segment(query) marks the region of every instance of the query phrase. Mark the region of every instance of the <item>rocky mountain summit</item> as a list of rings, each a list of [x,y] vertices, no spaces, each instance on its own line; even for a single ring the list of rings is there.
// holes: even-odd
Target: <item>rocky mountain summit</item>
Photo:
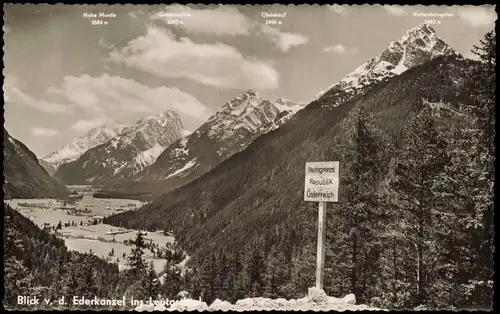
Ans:
[[[108,141],[119,134],[123,127],[114,127],[100,126],[90,130],[84,134],[76,138],[69,143],[64,145],[54,152],[40,159],[40,164],[52,175],[56,172],[59,166],[66,163],[71,162],[77,159],[88,150],[93,148]]]
[[[343,102],[350,96],[361,93],[368,85],[385,80],[393,76],[398,75],[409,69],[425,63],[439,56],[458,56],[458,53],[437,36],[434,29],[427,24],[421,24],[407,31],[403,37],[397,41],[389,43],[389,46],[378,55],[370,59],[345,77],[339,82],[334,84],[317,95],[316,99],[325,96],[338,96],[338,101],[335,101],[336,104]]]
[[[176,178],[193,179],[208,171],[233,155],[243,150],[255,139],[261,135],[276,129],[303,107],[281,97],[273,101],[264,98],[261,94],[253,90],[249,90],[223,105],[208,121],[187,137],[179,140],[164,151],[151,166],[137,176],[141,180],[163,180]]]
[[[87,151],[75,161],[62,165],[54,175],[67,184],[78,184],[111,182],[129,177],[141,171],[156,160],[156,159],[168,146],[182,137],[183,127],[182,122],[178,114],[173,111],[165,111],[156,116],[144,117],[131,126],[123,128],[119,134],[108,141]]]

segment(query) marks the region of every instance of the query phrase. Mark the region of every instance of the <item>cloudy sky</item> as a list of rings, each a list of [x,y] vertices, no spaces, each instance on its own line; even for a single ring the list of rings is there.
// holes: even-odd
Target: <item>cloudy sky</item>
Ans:
[[[23,142],[41,158],[78,136],[98,125],[130,124],[144,116],[155,115],[161,111],[174,110],[179,113],[187,130],[194,130],[227,101],[248,89],[255,89],[268,98],[284,97],[299,102],[308,102],[320,91],[336,82],[404,35],[407,30],[429,19],[441,22],[431,25],[441,39],[467,57],[471,47],[489,30],[493,28],[496,17],[493,7],[453,6],[311,6],[183,6],[33,5],[6,4],[4,8],[4,73],[5,125],[11,134]],[[413,12],[444,13],[443,17],[414,17]],[[84,17],[84,13],[101,13],[117,16],[104,18]],[[287,14],[281,18],[262,18],[262,12]],[[102,24],[92,25],[92,20],[102,20]]]

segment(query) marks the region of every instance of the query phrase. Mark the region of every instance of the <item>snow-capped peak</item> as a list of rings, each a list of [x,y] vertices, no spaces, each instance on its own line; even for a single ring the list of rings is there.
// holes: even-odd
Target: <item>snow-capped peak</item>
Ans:
[[[122,129],[122,132],[103,144],[89,150],[73,163],[60,168],[55,175],[66,183],[106,182],[128,178],[153,163],[160,154],[170,145],[182,137],[183,124],[179,115],[173,111],[165,111],[153,116],[143,117],[133,124]],[[78,172],[78,176],[73,175]]]
[[[273,101],[265,99],[261,94],[254,90],[249,90],[234,98],[222,106],[207,122],[203,128],[208,128],[210,137],[232,137],[236,131],[240,129],[245,130],[251,134],[256,132],[260,132],[262,127],[266,128],[275,123],[281,124],[289,117],[302,108],[293,102],[282,98],[281,97]]]
[[[160,112],[159,114],[142,118],[138,121],[136,125],[140,126],[141,125],[149,123],[158,123],[163,126],[165,126],[169,121],[174,120],[179,118],[179,116],[176,112],[171,110],[166,110],[168,111]]]
[[[457,55],[457,53],[435,34],[435,30],[424,22],[409,30],[397,41],[391,42],[388,47],[377,56],[372,58],[357,68],[345,77],[339,82],[331,86],[325,91],[320,92],[315,99],[317,99],[331,90],[343,91],[348,93],[353,92],[373,83],[380,81],[392,76],[401,74],[408,69],[422,64],[439,56],[446,55]]]
[[[84,134],[76,138],[67,144],[64,145],[54,152],[41,159],[41,164],[52,174],[61,164],[73,161],[77,159],[88,150],[104,143],[119,134],[123,126],[118,125],[115,127],[99,126],[88,131]]]
[[[236,153],[243,151],[250,143],[261,135],[278,128],[303,107],[289,100],[280,97],[272,101],[265,98],[255,90],[249,90],[227,102],[201,126],[195,131],[170,146],[157,158],[153,164],[137,176],[139,180],[175,180],[179,179],[186,180],[193,179],[200,176]]]
[[[123,145],[125,146],[136,140],[138,134],[148,143],[154,146],[156,143],[163,145],[159,139],[160,138],[159,133],[166,128],[172,127],[176,130],[182,130],[182,123],[179,114],[173,111],[167,110],[169,111],[162,112],[154,116],[149,116],[142,118],[132,125],[123,129],[121,134],[115,137],[110,141],[112,146]]]
[[[298,111],[304,108],[305,104],[303,103],[296,103],[290,100],[282,98],[283,97],[278,97],[273,103],[274,106],[282,112],[287,111],[292,112],[290,113],[294,114]]]
[[[219,119],[224,116],[231,115],[236,117],[241,115],[250,110],[259,106],[264,99],[257,91],[253,90],[249,90],[234,98],[230,101],[224,104],[208,121],[211,121]]]
[[[244,119],[248,116],[252,114],[255,110],[259,111],[263,109],[266,105],[270,104],[281,112],[286,111],[291,111],[295,112],[301,109],[302,107],[291,101],[280,97],[273,101],[265,99],[261,94],[254,90],[248,90],[225,104],[208,120],[210,122],[231,116]]]

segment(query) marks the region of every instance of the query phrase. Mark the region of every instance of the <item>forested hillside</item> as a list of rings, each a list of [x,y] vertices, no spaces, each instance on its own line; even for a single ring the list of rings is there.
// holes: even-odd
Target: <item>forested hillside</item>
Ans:
[[[481,62],[442,57],[406,71],[384,82],[373,85],[364,92],[338,106],[339,95],[326,94],[310,104],[279,129],[259,138],[248,147],[205,175],[134,212],[123,213],[106,219],[107,223],[133,228],[174,230],[183,248],[194,257],[195,268],[193,292],[209,300],[217,298],[233,300],[247,296],[300,297],[314,281],[315,271],[317,204],[303,201],[305,161],[340,160],[340,192],[339,203],[329,205],[327,216],[327,240],[325,270],[325,290],[328,295],[343,295],[353,292],[359,302],[392,308],[426,307],[431,308],[491,308],[493,264],[493,221],[494,141],[495,37],[490,33],[475,51],[481,55]]]
[[[158,282],[157,275],[151,265],[145,264],[143,257],[144,244],[139,234],[128,258],[132,268],[119,272],[117,264],[109,263],[93,254],[83,254],[67,250],[63,240],[48,232],[37,227],[33,222],[5,204],[4,209],[4,292],[3,306],[8,309],[38,310],[45,309],[51,310],[56,309],[130,309],[134,307],[129,302],[125,308],[114,306],[81,306],[72,304],[74,296],[90,299],[96,297],[100,299],[119,299],[132,297],[139,299],[157,298],[159,294],[165,297],[173,298],[183,286],[176,268],[171,267],[175,260],[173,255],[172,260],[165,270],[166,277],[175,279],[174,284],[163,285]],[[38,305],[25,305],[17,303],[17,296],[23,296],[36,297],[40,300]],[[65,304],[58,304],[63,296]]]
[[[11,136],[4,127],[3,152],[3,173],[5,180],[3,184],[4,198],[8,198],[63,197],[67,196],[69,192],[66,187],[50,176],[46,170],[40,165],[38,159],[35,154],[28,149],[25,145]]]
[[[4,213],[4,251],[5,291],[4,306],[8,308],[17,308],[17,295],[26,295],[57,299],[64,295],[67,297],[75,295],[102,295],[109,296],[116,284],[116,279],[118,275],[118,265],[111,265],[93,255],[68,252],[62,240],[37,227],[34,223],[5,204]],[[46,304],[40,304],[43,308]]]

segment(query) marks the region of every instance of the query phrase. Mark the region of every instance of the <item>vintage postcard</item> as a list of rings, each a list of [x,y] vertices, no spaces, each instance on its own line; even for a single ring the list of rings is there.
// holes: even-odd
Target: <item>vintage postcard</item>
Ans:
[[[224,311],[284,310],[288,311],[401,310],[493,310],[495,110],[496,14],[494,6],[270,5],[193,4],[129,5],[4,4],[3,46],[4,152],[4,306],[7,310]]]

